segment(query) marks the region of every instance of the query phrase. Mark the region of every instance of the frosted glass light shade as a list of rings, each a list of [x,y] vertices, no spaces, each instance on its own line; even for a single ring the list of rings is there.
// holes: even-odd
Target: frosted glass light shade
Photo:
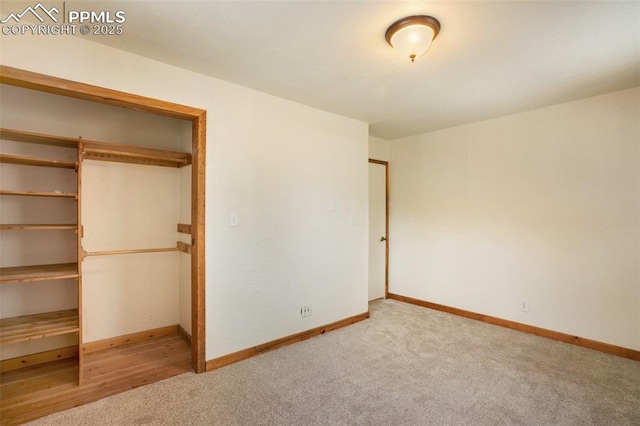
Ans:
[[[405,57],[409,58],[413,62],[416,58],[425,54],[440,30],[440,24],[434,17],[422,15],[404,18],[397,21],[388,28],[385,37],[386,41],[396,50]]]

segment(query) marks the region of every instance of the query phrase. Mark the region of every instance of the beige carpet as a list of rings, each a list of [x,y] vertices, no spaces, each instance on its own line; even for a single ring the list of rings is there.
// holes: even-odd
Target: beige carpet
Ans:
[[[486,425],[640,425],[640,363],[395,301],[373,302],[369,320],[202,375],[186,374],[41,419],[32,424],[79,425],[157,425],[168,424],[203,425]]]

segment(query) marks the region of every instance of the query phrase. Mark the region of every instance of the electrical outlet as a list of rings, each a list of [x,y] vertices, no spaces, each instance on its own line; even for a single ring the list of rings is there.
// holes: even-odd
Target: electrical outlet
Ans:
[[[529,306],[528,302],[524,301],[522,303],[521,301],[520,307],[521,311],[528,312],[529,312]]]
[[[309,305],[302,305],[300,309],[300,313],[302,317],[306,317],[311,316],[312,312],[312,307],[309,303]]]

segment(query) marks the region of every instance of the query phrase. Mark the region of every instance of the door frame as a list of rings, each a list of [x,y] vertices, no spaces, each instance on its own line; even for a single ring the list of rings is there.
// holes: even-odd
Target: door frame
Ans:
[[[91,85],[1,65],[0,66],[0,83],[53,94],[172,117],[192,121],[192,165],[191,188],[192,201],[191,212],[191,279],[192,367],[196,373],[205,372],[205,207],[205,166],[206,144],[206,110]]]
[[[378,160],[369,158],[368,162],[370,163],[382,165],[385,167],[385,235],[386,239],[385,244],[385,286],[384,295],[385,299],[388,298],[389,290],[389,165],[388,161]]]

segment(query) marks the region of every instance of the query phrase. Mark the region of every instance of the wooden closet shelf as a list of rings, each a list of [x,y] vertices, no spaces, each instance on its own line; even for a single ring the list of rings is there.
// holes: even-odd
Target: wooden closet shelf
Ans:
[[[84,155],[85,159],[130,163],[170,167],[183,167],[191,164],[192,158],[190,153],[149,148],[132,145],[86,140],[79,138],[62,137],[16,130],[0,128],[0,139],[72,148],[78,148],[81,141],[85,151]],[[76,168],[76,163],[64,162],[8,155],[1,155],[1,162],[17,164],[57,167]]]
[[[2,224],[0,226],[0,230],[58,230],[77,229],[79,225],[75,224]]]
[[[191,158],[190,154],[184,153],[171,153],[167,155],[156,154],[143,151],[154,151],[149,149],[144,149],[140,150],[135,147],[129,147],[121,149],[111,149],[95,148],[88,146],[83,153],[84,159],[105,161],[129,163],[145,165],[150,165],[168,167],[182,167],[191,164]],[[162,151],[157,152],[162,153]]]
[[[64,264],[59,264],[37,265],[0,268],[0,284],[12,284],[54,280],[62,279],[75,278],[79,277],[77,263],[66,263]]]
[[[79,331],[78,309],[72,309],[17,317],[0,319],[0,344],[3,345],[27,341],[65,334],[76,333]]]
[[[76,169],[78,163],[74,162],[71,162],[39,158],[18,156],[5,154],[0,154],[0,163],[37,166],[50,167],[72,169]]]
[[[77,193],[55,192],[46,192],[24,191],[0,190],[0,195],[24,196],[37,197],[49,197],[68,198],[72,198],[77,199],[78,196]]]
[[[77,148],[78,144],[78,138],[74,138],[55,136],[9,129],[0,128],[0,139],[7,140],[30,143],[58,146],[70,148]]]

